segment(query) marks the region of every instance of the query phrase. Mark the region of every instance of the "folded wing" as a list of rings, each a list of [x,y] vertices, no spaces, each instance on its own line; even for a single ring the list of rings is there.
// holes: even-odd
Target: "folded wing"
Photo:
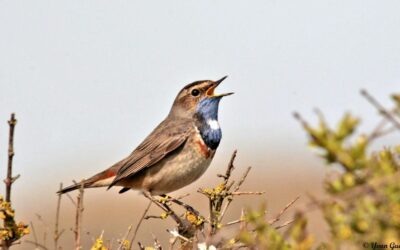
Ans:
[[[155,164],[184,145],[189,135],[193,128],[193,125],[191,121],[187,119],[180,119],[168,117],[129,155],[129,156],[119,163],[121,166],[115,178],[108,188],[110,188],[125,178],[130,178],[143,169],[147,168]]]

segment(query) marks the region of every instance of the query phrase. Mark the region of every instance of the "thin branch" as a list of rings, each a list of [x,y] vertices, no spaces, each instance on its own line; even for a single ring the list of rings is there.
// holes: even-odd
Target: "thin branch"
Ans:
[[[125,241],[125,239],[126,241],[128,237],[130,232],[131,232],[132,228],[132,226],[131,224],[128,228],[128,229],[124,237],[122,238],[120,243],[117,249],[117,250],[121,250],[123,248]],[[129,248],[130,250],[133,243],[133,241],[131,241],[131,243],[129,244]]]
[[[384,107],[371,95],[365,90],[361,90],[361,95],[363,95],[367,100],[369,102],[377,109],[382,116],[383,116],[389,121],[399,130],[400,130],[400,122]]]
[[[15,114],[13,113],[12,112],[10,120],[8,121],[9,127],[9,131],[8,152],[8,162],[7,173],[7,177],[4,181],[6,185],[6,196],[5,198],[6,202],[11,202],[11,189],[12,183],[17,179],[12,177],[12,169],[13,159],[15,154],[14,149],[14,134],[16,123],[17,125],[17,121],[15,118]]]
[[[170,201],[178,205],[183,207],[184,208],[188,211],[196,215],[197,216],[201,216],[200,212],[195,209],[191,206],[185,203],[178,199],[176,199],[170,196],[162,195],[162,197],[166,199],[166,202]],[[205,219],[204,217],[203,219]]]
[[[40,248],[44,250],[48,250],[49,249],[45,246],[39,243],[29,240],[25,240],[24,242],[35,245],[36,248]]]
[[[137,235],[137,233],[138,231],[150,208],[152,203],[152,201],[150,200],[147,206],[135,228],[134,233],[131,239],[131,246],[132,246],[135,239]]]
[[[14,137],[15,127],[17,123],[17,120],[15,119],[15,115],[16,114],[12,113],[8,122],[9,126],[8,150],[7,176],[5,180],[4,181],[6,188],[5,202],[11,203],[11,193],[12,185],[19,177],[19,175],[12,177],[13,159],[15,154],[14,149]],[[2,240],[1,245],[2,249],[4,250],[8,250],[15,240],[16,239],[10,239],[6,240]],[[3,221],[3,225],[7,225],[9,219],[6,215]]]
[[[265,194],[265,191],[241,191],[237,192],[232,192],[229,194],[235,196],[246,195],[260,195]]]
[[[174,237],[170,239],[169,242],[169,246],[168,250],[173,250],[174,248],[175,243],[176,245],[177,239],[178,238]]]
[[[152,235],[153,239],[154,243],[154,245],[153,243],[155,249],[158,250],[162,250],[162,248],[161,244],[157,238],[153,233]]]
[[[37,248],[39,244],[38,241],[36,231],[34,227],[32,220],[30,223],[32,234],[33,232],[34,242],[36,246]]]
[[[236,219],[238,220],[234,220],[227,223],[223,225],[223,227],[228,226],[235,225],[243,222],[245,220],[241,219]]]
[[[191,242],[191,240],[185,237],[180,234],[179,233],[179,232],[175,230],[171,230],[167,229],[166,231],[175,237],[180,239],[186,242]]]
[[[239,227],[240,231],[241,231],[245,230],[247,227],[247,222],[245,217],[246,215],[245,216],[245,211],[242,207],[241,213],[241,217],[240,219],[241,221],[240,225],[240,229]]]
[[[58,241],[60,237],[63,232],[63,229],[60,233],[59,229],[59,225],[60,211],[62,194],[60,193],[58,193],[58,197],[57,204],[56,213],[55,226],[53,240],[54,238],[54,249],[57,250],[58,250]],[[61,182],[60,185],[59,190],[62,190],[63,185]]]
[[[173,218],[178,225],[183,225],[183,223],[181,219],[179,217],[167,204],[159,202],[158,200],[154,198],[151,194],[147,192],[143,192],[143,195],[155,204],[165,212]]]
[[[298,112],[293,112],[293,117],[300,122],[303,127],[308,130],[310,129],[310,126],[309,125]]]
[[[76,208],[77,205],[76,203],[69,193],[65,193],[65,194]]]
[[[165,219],[165,217],[158,215],[146,215],[144,218],[144,220],[155,219],[162,219],[160,220]]]
[[[384,118],[381,119],[381,120],[376,126],[371,133],[367,136],[368,140],[369,141],[370,141],[380,136],[380,133],[383,128],[384,128],[387,123],[387,120]]]
[[[43,235],[43,245],[47,247],[46,244],[47,246],[47,235],[49,228],[49,227],[45,221],[43,219],[41,215],[36,213],[36,215],[38,219],[43,225],[45,229]]]
[[[82,217],[84,208],[83,207],[84,186],[84,180],[82,180],[81,185],[79,189],[79,193],[77,197],[76,206],[75,226],[74,232],[75,238],[75,248],[76,250],[80,250],[81,248],[81,239],[82,221]]]
[[[131,249],[138,232],[139,229],[144,219],[148,219],[146,217],[146,215],[148,212],[151,206],[152,202],[152,200],[150,200],[147,206],[140,219],[139,220],[139,221],[136,226],[132,237],[131,240],[130,248],[128,249]]]
[[[295,221],[295,219],[291,219],[293,220],[290,220],[286,222],[281,225],[275,227],[275,229],[279,229],[287,226],[291,224]]]
[[[224,180],[225,185],[228,181],[234,168],[234,164],[233,164],[237,154],[237,150],[234,150],[233,154],[232,155],[226,171],[225,175],[218,174],[217,176],[220,177],[222,177]]]
[[[144,245],[143,246],[141,242],[138,242],[139,248],[141,250],[145,250],[146,249]]]
[[[250,165],[246,170],[245,172],[242,176],[239,182],[236,186],[234,190],[234,191],[238,191],[241,186],[244,182],[248,175],[251,170],[251,169]]]
[[[190,193],[187,193],[180,195],[175,198],[176,200],[180,200],[189,196],[190,196]]]
[[[235,185],[234,192],[237,192],[240,188],[241,186],[244,182],[248,175],[251,170],[251,167],[249,166],[244,173],[236,186]],[[219,220],[221,222],[224,217],[226,213],[228,208],[232,202],[233,200],[233,198],[232,197],[228,197],[228,201],[227,202],[222,210]]]
[[[271,225],[275,223],[280,220],[281,216],[297,201],[300,197],[301,196],[298,196],[294,199],[284,207],[276,217],[267,223],[269,223]]]

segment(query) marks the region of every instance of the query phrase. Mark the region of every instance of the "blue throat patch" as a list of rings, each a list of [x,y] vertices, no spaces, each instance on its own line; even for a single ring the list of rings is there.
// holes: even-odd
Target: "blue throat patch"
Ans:
[[[197,107],[195,116],[197,119],[196,125],[200,132],[202,138],[205,144],[211,149],[215,150],[218,146],[222,137],[222,133],[220,127],[216,127],[212,128],[209,123],[210,120],[217,124],[218,120],[218,111],[219,103],[222,97],[213,97],[211,98],[206,98],[200,101]]]

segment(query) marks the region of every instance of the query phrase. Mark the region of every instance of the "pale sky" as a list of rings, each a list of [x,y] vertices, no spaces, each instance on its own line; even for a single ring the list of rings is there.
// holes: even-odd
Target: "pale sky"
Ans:
[[[220,121],[223,132],[223,139],[208,176],[214,176],[218,164],[225,164],[236,147],[242,157],[237,160],[241,164],[254,166],[254,176],[261,172],[270,178],[294,171],[306,175],[310,173],[322,173],[321,163],[306,147],[306,136],[291,114],[295,110],[300,111],[309,120],[316,121],[311,109],[318,106],[330,121],[336,121],[346,109],[364,117],[368,125],[377,121],[376,111],[359,95],[360,88],[366,88],[384,104],[389,105],[388,95],[400,89],[400,1],[347,0],[311,1],[286,0],[238,1],[229,0],[177,1],[50,1],[0,1],[0,162],[1,176],[5,176],[7,129],[6,121],[12,111],[17,113],[15,172],[23,175],[14,188],[15,205],[23,220],[29,221],[34,212],[53,209],[58,182],[70,183],[89,176],[107,167],[130,153],[167,114],[176,94],[185,84],[202,79],[218,79],[225,75],[230,75],[221,86],[219,92],[234,91],[235,95],[226,98],[221,102]],[[86,193],[94,202],[101,192]],[[300,160],[316,164],[298,166]],[[40,197],[52,203],[37,202]],[[107,196],[116,195],[112,190]]]

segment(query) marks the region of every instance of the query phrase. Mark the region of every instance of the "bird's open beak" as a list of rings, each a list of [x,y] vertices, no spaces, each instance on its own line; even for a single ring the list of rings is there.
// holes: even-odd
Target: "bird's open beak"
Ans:
[[[232,92],[220,94],[215,94],[214,91],[219,85],[221,82],[225,80],[228,76],[224,76],[224,77],[212,83],[208,89],[206,93],[207,97],[221,97],[230,95],[235,94]]]

